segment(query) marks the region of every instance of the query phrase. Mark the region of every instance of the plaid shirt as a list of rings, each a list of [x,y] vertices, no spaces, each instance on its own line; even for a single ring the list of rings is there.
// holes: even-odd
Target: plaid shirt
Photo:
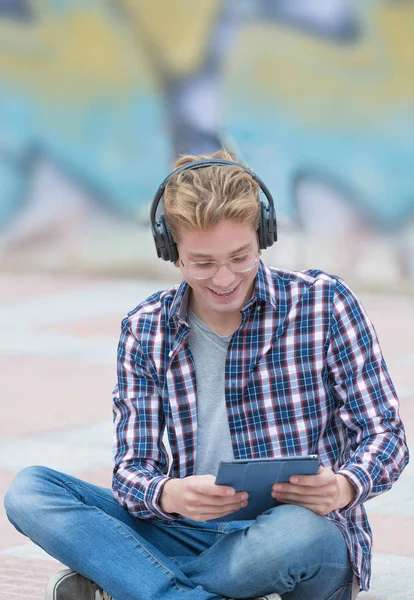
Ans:
[[[350,505],[327,515],[340,529],[345,539],[354,571],[359,577],[363,590],[369,587],[372,537],[363,502],[389,489],[409,460],[404,429],[399,417],[397,397],[380,350],[375,331],[360,303],[340,278],[315,270],[299,272],[270,268],[261,263],[256,277],[254,293],[242,310],[242,322],[230,341],[225,368],[225,395],[230,432],[235,458],[281,457],[293,454],[318,454],[323,465],[346,476],[355,487],[356,497]],[[186,318],[189,287],[184,280],[180,286],[156,293],[140,304],[123,320],[118,352],[118,384],[115,389],[113,406],[115,427],[113,495],[135,517],[173,520],[174,516],[163,512],[159,505],[161,491],[169,476],[183,478],[194,473],[197,425],[196,382],[194,362],[186,340],[190,330]],[[166,427],[172,455],[171,469],[163,438]]]

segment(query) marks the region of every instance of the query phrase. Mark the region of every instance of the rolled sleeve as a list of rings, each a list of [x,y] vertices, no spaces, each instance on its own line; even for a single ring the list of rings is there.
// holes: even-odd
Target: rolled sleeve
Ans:
[[[366,501],[371,496],[373,484],[366,469],[356,465],[350,465],[346,468],[341,468],[337,473],[347,478],[354,488],[355,490],[355,495],[353,500],[341,510],[349,510]]]
[[[151,513],[160,518],[171,521],[177,519],[177,517],[169,513],[167,513],[161,509],[160,502],[161,497],[164,486],[169,479],[172,479],[169,477],[154,477],[151,481],[146,491],[144,499],[145,504],[148,509]]]
[[[338,279],[334,294],[329,348],[327,358],[330,380],[330,387],[339,404],[339,416],[346,431],[349,444],[347,459],[338,472],[348,478],[356,491],[355,499],[345,509],[351,508],[389,489],[398,478],[408,461],[408,451],[403,424],[400,419],[398,398],[386,366],[374,328],[360,302],[342,281]]]
[[[115,499],[134,516],[140,518],[158,518],[173,520],[173,516],[166,513],[160,508],[160,499],[163,487],[168,480],[169,460],[162,438],[165,427],[163,409],[161,399],[154,376],[150,372],[139,342],[132,333],[126,320],[124,320],[118,349],[118,383],[113,394],[113,411],[114,433],[113,453],[114,465],[112,483],[112,489]]]

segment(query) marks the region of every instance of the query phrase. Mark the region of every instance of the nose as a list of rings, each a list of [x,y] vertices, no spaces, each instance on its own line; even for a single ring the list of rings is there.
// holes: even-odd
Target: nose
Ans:
[[[212,278],[213,283],[219,287],[223,289],[227,288],[231,282],[235,280],[236,276],[229,268],[226,264],[221,264],[218,269],[214,276]]]

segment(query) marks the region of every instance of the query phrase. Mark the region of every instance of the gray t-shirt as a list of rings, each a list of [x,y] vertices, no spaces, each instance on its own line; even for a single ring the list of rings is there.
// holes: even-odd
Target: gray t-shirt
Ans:
[[[217,475],[218,465],[221,460],[232,460],[234,456],[230,434],[224,394],[225,376],[225,364],[228,346],[232,335],[220,336],[203,323],[192,311],[188,308],[188,320],[191,330],[188,339],[189,345],[195,364],[197,387],[197,437],[195,475],[208,474]]]

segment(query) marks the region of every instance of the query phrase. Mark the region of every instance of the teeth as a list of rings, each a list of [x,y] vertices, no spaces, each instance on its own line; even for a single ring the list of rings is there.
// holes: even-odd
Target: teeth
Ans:
[[[236,287],[230,290],[224,292],[220,292],[214,291],[216,294],[222,296],[229,295],[235,290],[237,286]]]

